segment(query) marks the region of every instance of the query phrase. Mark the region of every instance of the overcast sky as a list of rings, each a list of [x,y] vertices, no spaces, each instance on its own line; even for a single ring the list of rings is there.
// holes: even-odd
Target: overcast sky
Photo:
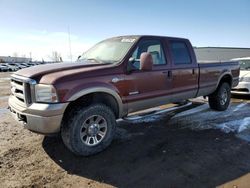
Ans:
[[[92,0],[86,1],[54,0],[0,0],[0,55],[10,56],[14,54],[29,57],[31,52],[33,60],[48,60],[52,51],[56,51],[60,53],[65,61],[69,59],[69,41],[68,28],[70,28],[71,43],[73,59],[97,42],[106,38],[119,35],[136,34],[144,34],[172,36],[189,38],[194,46],[215,46],[238,47],[250,47],[250,0],[244,0],[157,0],[151,1],[143,0],[128,0],[124,1],[120,0]]]

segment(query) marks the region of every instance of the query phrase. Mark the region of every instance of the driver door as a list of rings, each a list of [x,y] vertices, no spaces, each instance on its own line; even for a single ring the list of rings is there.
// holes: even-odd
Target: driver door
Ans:
[[[128,112],[138,111],[139,110],[156,106],[167,103],[163,98],[170,92],[172,81],[168,77],[169,64],[167,63],[167,59],[166,57],[163,43],[160,38],[153,39],[152,38],[148,39],[142,39],[139,43],[132,55],[133,62],[128,62],[133,64],[134,69],[129,75],[125,75],[125,79],[126,85],[128,89],[126,94],[125,99],[128,104]],[[140,70],[140,56],[142,52],[147,52],[151,53],[153,60],[153,66],[152,70],[148,71],[144,71]]]

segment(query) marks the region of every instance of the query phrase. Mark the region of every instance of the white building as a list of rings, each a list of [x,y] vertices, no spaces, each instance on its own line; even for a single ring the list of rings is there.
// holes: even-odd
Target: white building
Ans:
[[[225,47],[194,47],[194,48],[197,58],[198,61],[227,61],[232,59],[246,57],[250,57],[250,48],[243,48]]]
[[[32,61],[32,60],[31,58],[19,57],[4,56],[0,56],[0,62],[11,63],[27,63]]]

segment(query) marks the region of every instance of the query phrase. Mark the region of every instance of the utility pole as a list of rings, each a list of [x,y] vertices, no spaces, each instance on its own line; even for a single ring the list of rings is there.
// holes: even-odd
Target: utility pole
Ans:
[[[32,52],[29,52],[30,59],[32,62]]]
[[[70,28],[68,25],[68,37],[69,47],[70,59],[72,63],[72,57],[71,44],[70,32]]]

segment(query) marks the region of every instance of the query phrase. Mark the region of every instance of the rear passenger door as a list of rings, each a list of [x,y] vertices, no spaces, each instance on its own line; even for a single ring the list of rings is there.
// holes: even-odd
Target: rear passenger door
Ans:
[[[172,69],[171,67],[172,75],[172,87],[173,85],[172,91],[176,98],[181,99],[186,99],[195,97],[197,93],[198,89],[198,78],[199,70],[193,53],[192,55],[192,47],[188,41],[187,40],[183,40],[177,39],[179,40],[170,40],[168,41],[168,45],[172,62]]]

